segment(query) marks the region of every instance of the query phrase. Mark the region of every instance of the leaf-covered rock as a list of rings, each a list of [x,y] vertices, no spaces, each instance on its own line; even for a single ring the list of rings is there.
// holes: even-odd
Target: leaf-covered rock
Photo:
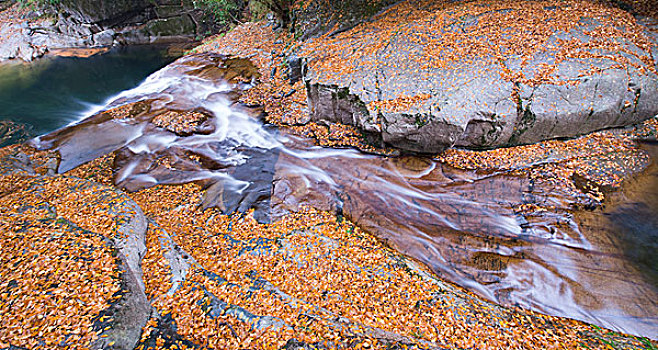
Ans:
[[[370,22],[334,36],[328,35],[306,43],[303,52],[308,61],[305,77],[312,120],[338,122],[354,125],[367,132],[379,135],[385,143],[407,150],[423,152],[436,152],[453,145],[475,148],[487,148],[529,143],[552,138],[576,136],[605,128],[633,124],[658,114],[658,72],[654,54],[657,44],[654,34],[627,12],[607,4],[579,1],[547,1],[521,2],[484,0],[475,2],[427,1],[402,3],[377,16]]]

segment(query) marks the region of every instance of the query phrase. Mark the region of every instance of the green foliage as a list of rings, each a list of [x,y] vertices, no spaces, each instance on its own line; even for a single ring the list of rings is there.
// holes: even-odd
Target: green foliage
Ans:
[[[195,7],[200,8],[212,14],[217,22],[224,25],[238,21],[239,13],[243,7],[243,1],[237,0],[197,0],[195,3]]]
[[[54,5],[58,4],[61,0],[14,0],[18,3],[23,7],[36,8],[42,8],[45,6],[50,5]]]
[[[250,0],[248,4],[249,10],[249,12],[251,16],[250,20],[255,21],[262,20],[270,11],[268,7],[264,5],[261,1],[257,0]]]
[[[195,6],[204,10],[214,15],[216,22],[223,24],[235,23],[242,20],[241,15],[244,9],[248,8],[251,15],[247,20],[257,20],[261,19],[268,13],[273,13],[280,20],[285,28],[290,24],[292,8],[294,0],[195,0]]]
[[[293,6],[295,1],[293,0],[253,0],[255,6],[260,6],[261,9],[266,9],[273,13],[280,20],[283,27],[287,27],[291,25],[292,19]]]
[[[370,17],[379,11],[385,6],[395,2],[397,0],[346,0],[340,1],[318,0],[201,0],[194,0],[195,6],[214,16],[216,22],[223,25],[227,25],[244,21],[255,21],[263,19],[269,13],[274,14],[284,28],[293,29],[301,7],[308,10],[313,15],[318,16],[327,22],[335,24],[335,20],[348,22]],[[20,0],[24,1],[60,1],[58,0]]]

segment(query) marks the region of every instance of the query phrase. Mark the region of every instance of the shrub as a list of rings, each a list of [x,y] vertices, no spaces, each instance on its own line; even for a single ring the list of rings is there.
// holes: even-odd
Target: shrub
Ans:
[[[240,13],[244,7],[244,1],[240,0],[197,0],[195,3],[195,7],[200,8],[210,13],[214,16],[216,22],[223,25],[227,25],[239,21]]]
[[[15,0],[15,2],[19,3],[22,7],[39,8],[41,8],[47,5],[53,5],[58,4],[60,0]]]

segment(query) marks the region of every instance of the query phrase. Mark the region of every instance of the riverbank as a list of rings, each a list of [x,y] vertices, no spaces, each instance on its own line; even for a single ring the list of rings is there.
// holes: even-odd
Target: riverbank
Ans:
[[[302,79],[292,83],[295,68],[286,59],[300,48],[290,35],[274,32],[270,26],[262,23],[249,23],[238,27],[226,35],[209,39],[191,52],[198,53],[216,53],[233,57],[248,57],[259,69],[260,75],[258,84],[239,97],[241,104],[262,106],[265,112],[265,121],[293,134],[313,138],[323,147],[352,147],[365,152],[386,155],[399,155],[400,151],[390,147],[380,147],[369,140],[366,134],[355,126],[329,121],[311,121],[306,88]],[[571,180],[574,176],[582,176],[598,186],[613,190],[619,187],[624,178],[637,173],[647,166],[650,159],[633,143],[633,139],[653,139],[656,135],[656,119],[651,119],[634,131],[626,132],[600,132],[572,140],[552,140],[530,145],[481,151],[452,148],[435,156],[442,161],[458,168],[470,170],[503,171],[523,168],[555,158],[565,159],[555,164],[557,168],[543,171],[543,175],[552,177],[555,183],[569,187],[569,191],[580,192]],[[600,157],[608,157],[617,152],[627,168],[612,165],[606,166],[601,163],[606,161]],[[601,203],[604,198],[603,193],[585,192],[596,202]]]
[[[132,45],[168,45],[187,46],[186,50],[190,48],[201,38],[218,30],[221,26],[207,9],[197,7],[193,1],[161,1],[157,2],[141,1],[118,3],[110,1],[98,0],[98,1],[35,3],[11,2],[0,10],[0,62],[13,60],[28,62],[42,57],[47,54],[71,57],[86,57],[105,52],[113,47]]]
[[[577,210],[590,210],[603,207],[607,196],[620,190],[623,182],[643,172],[651,162],[647,153],[640,149],[637,140],[653,140],[656,135],[656,122],[654,117],[636,127],[594,133],[575,139],[552,140],[530,145],[479,151],[451,148],[434,157],[440,163],[466,171],[477,171],[492,174],[513,174],[529,181],[527,198],[513,199],[517,194],[510,193],[507,205],[518,215],[517,219],[529,226],[522,230],[532,237],[561,237],[588,250],[593,248],[588,244],[605,240],[616,241],[615,234],[607,238],[587,229],[569,218]],[[216,40],[209,40],[194,52],[212,52],[239,57],[250,57],[260,69],[260,84],[238,98],[245,104],[257,104],[265,107],[267,121],[292,134],[315,138],[318,145],[334,147],[353,147],[370,153],[392,155],[399,154],[399,150],[381,147],[355,126],[329,121],[311,121],[305,88],[300,80],[292,84],[290,78],[295,75],[294,63],[285,57],[293,57],[294,62],[300,44],[287,35],[274,32],[268,26],[260,24],[247,24]],[[491,254],[486,241],[483,245],[468,243],[469,249],[478,248],[462,257],[455,255],[431,240],[424,241],[431,249],[421,247],[388,233],[394,227],[405,235],[415,236],[417,229],[424,234],[430,234],[436,230],[433,222],[408,215],[401,219],[385,220],[362,218],[378,210],[390,211],[355,204],[356,208],[342,209],[347,216],[397,249],[418,258],[452,281],[459,281],[467,274],[466,280],[480,283],[479,292],[504,303],[515,303],[514,293],[497,290],[494,286],[502,284],[498,269],[490,269],[491,266],[502,266],[509,271],[515,263],[506,253],[498,252]],[[580,282],[604,288],[596,292],[611,295],[602,299],[600,293],[588,304],[592,307],[618,299],[615,306],[623,309],[642,297],[628,295],[627,301],[620,302],[618,294],[622,290],[630,291],[636,287],[631,283],[606,283],[609,276]],[[577,284],[571,284],[572,293],[581,294],[580,300],[590,298],[591,294]],[[482,224],[473,231],[485,228],[491,233],[503,231],[506,236],[510,231]],[[629,271],[618,275],[619,280],[630,274],[645,274],[631,266]],[[449,267],[433,265],[435,261],[444,259],[451,255]],[[608,261],[597,265],[616,270],[613,266],[626,263]],[[486,194],[477,197],[481,203],[497,203]],[[471,209],[461,208],[456,215],[471,215]],[[579,265],[575,270],[582,275],[588,268]],[[579,228],[561,230],[567,222]],[[462,246],[461,238],[448,242]],[[385,199],[379,203],[385,207],[392,204]],[[457,277],[447,270],[460,270]],[[651,282],[641,289],[652,290]],[[593,250],[611,251],[600,246]],[[571,305],[561,312],[568,315]],[[587,235],[583,241],[576,237],[583,234]],[[488,192],[493,190],[484,186],[481,191]],[[560,194],[552,198],[546,192]],[[514,244],[503,243],[514,250]],[[569,256],[578,261],[583,257]],[[439,216],[433,220],[445,220]],[[645,322],[653,323],[650,317]],[[642,268],[654,269],[650,265]],[[492,279],[497,282],[489,286]]]

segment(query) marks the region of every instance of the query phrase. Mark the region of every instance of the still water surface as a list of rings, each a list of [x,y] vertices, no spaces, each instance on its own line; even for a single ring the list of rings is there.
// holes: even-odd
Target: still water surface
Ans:
[[[0,65],[0,119],[29,125],[35,135],[43,134],[79,120],[104,105],[107,100],[121,91],[135,87],[149,75],[175,59],[167,55],[166,47],[150,46],[134,46],[113,49],[107,53],[86,58],[66,57],[47,58],[28,64],[19,64],[13,63]]]

